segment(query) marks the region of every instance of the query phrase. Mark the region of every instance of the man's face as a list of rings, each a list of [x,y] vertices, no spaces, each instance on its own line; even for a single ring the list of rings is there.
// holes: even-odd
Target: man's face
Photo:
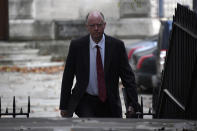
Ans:
[[[91,35],[93,40],[97,43],[101,40],[103,35],[106,23],[104,22],[102,16],[100,15],[89,15],[87,22],[87,26],[86,24],[88,30]]]

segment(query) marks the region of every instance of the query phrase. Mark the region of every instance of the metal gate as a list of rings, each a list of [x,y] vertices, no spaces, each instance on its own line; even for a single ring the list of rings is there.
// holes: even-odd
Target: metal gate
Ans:
[[[162,83],[160,88],[159,95],[158,103],[155,116],[157,118],[165,118],[188,119],[197,119],[197,106],[196,102],[197,96],[197,42],[197,14],[182,5],[178,4],[175,11],[175,15],[173,18],[173,26],[171,34],[169,50],[168,50],[166,59],[164,67],[164,71],[162,75]]]
[[[28,101],[27,110],[28,111],[24,112],[21,106],[20,111],[17,112],[17,107],[16,106],[15,95],[13,98],[13,105],[12,112],[9,112],[8,107],[7,107],[5,112],[2,112],[1,103],[1,96],[0,99],[0,118],[3,116],[13,116],[14,119],[16,116],[27,116],[25,117],[29,118],[30,110],[30,96],[28,96]]]

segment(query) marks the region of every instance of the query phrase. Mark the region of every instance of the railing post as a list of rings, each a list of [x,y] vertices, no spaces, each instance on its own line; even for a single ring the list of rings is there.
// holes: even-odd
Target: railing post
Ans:
[[[9,38],[9,23],[8,8],[8,1],[10,0],[0,0],[0,40],[8,40]]]
[[[1,117],[1,96],[0,98],[0,119]]]
[[[29,118],[30,108],[30,96],[28,96],[28,109],[27,118]]]
[[[15,99],[15,95],[13,98],[13,118],[15,118],[16,112],[16,108]]]
[[[159,18],[160,18],[164,17],[164,13],[163,4],[164,6],[163,0],[159,0],[159,8],[158,12]]]
[[[28,96],[28,99],[27,112],[23,112],[22,106],[19,113],[18,111],[17,113],[16,104],[16,100],[14,95],[13,100],[13,107],[12,112],[9,112],[9,110],[7,106],[6,109],[5,113],[3,112],[2,114],[1,107],[1,96],[0,99],[0,118],[3,116],[13,116],[13,118],[16,118],[16,116],[21,115],[23,115],[27,117],[28,118],[29,118],[30,108],[30,96]]]

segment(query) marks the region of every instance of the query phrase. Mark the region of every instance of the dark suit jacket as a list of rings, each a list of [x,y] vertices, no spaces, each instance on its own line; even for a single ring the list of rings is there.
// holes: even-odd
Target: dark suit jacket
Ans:
[[[137,109],[137,103],[138,99],[137,96],[135,80],[134,75],[128,61],[128,59],[125,48],[124,43],[121,41],[112,37],[105,35],[105,55],[104,68],[105,80],[107,91],[107,97],[109,101],[112,113],[114,117],[122,117],[122,110],[119,93],[119,77],[121,78],[123,85],[126,89],[127,94],[129,103],[133,106],[136,111]],[[70,45],[69,52],[67,58],[64,72],[62,82],[60,102],[60,110],[66,110],[73,114],[81,98],[84,94],[88,85],[89,81],[89,69],[90,63],[89,65],[90,60],[89,53],[89,35],[85,36],[76,40],[72,40]],[[76,83],[73,89],[71,89],[73,84],[73,79],[76,75]]]

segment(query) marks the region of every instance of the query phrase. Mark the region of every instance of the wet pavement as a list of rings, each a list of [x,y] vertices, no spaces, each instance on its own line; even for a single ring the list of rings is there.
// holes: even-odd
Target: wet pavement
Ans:
[[[59,112],[59,101],[62,77],[63,71],[51,74],[43,73],[29,73],[7,72],[0,72],[0,91],[2,112],[5,112],[7,106],[9,110],[9,112],[12,112],[12,108],[13,96],[17,97],[16,98],[16,104],[18,113],[21,107],[23,108],[23,112],[27,112],[28,97],[29,95],[31,99],[31,103],[30,118],[37,117],[60,117]],[[151,101],[152,103],[152,98],[151,94],[139,94],[139,99],[142,95],[144,99],[144,112],[148,112],[148,108],[152,107]],[[123,111],[124,115],[125,111],[124,101],[122,101]],[[152,117],[148,116],[144,118],[150,118]],[[122,96],[122,92],[121,95],[121,99],[123,100]],[[119,86],[122,87],[122,85]]]
[[[188,130],[193,131],[197,130],[197,125],[196,121],[181,120],[159,119],[153,119],[149,116],[145,116],[145,119],[114,119],[110,118],[102,119],[93,118],[79,119],[74,116],[76,118],[61,118],[59,114],[59,98],[60,94],[61,82],[63,71],[51,74],[43,73],[28,73],[6,72],[0,72],[0,86],[1,106],[2,108],[1,112],[5,112],[7,106],[9,108],[9,112],[12,112],[12,106],[13,96],[17,97],[16,98],[16,105],[18,113],[22,106],[24,112],[26,112],[28,103],[28,96],[32,97],[31,98],[31,105],[30,118],[28,119],[23,116],[18,116],[14,119],[10,118],[12,116],[1,116],[4,118],[0,120],[0,131],[128,131],[132,130],[139,131],[159,131],[163,130],[174,131],[186,131]],[[151,107],[152,98],[151,94],[139,94],[139,98],[142,96],[144,99],[144,112],[147,112],[149,107]],[[125,113],[124,103],[122,100],[123,113]],[[122,94],[121,94],[121,98],[123,101]],[[121,90],[122,85],[120,85]]]
[[[196,121],[181,120],[159,119],[149,119],[151,120],[143,119],[117,119],[107,118],[103,119],[95,118],[77,119],[73,118],[33,118],[27,119],[21,118],[13,119],[9,119],[5,118],[7,119],[0,119],[0,131],[195,131],[197,130]]]

